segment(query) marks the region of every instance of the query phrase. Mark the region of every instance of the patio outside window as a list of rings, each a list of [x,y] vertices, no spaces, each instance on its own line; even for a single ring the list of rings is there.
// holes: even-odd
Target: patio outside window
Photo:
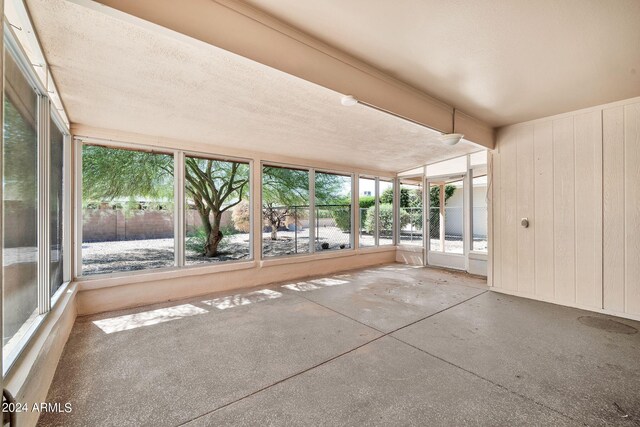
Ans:
[[[219,160],[203,157],[185,156],[185,222],[186,226],[185,265],[209,263],[247,259],[251,258],[251,216],[250,191],[250,172],[249,163],[243,162]]]
[[[316,252],[345,249],[351,248],[352,215],[352,176],[322,172],[316,172],[315,177],[315,242]]]
[[[422,246],[423,242],[423,205],[422,184],[411,182],[401,182],[400,189],[400,210],[399,214],[400,224],[399,244]]]
[[[309,170],[271,166],[263,166],[262,177],[262,250],[263,257],[275,257],[309,253],[309,221],[310,217]]]
[[[82,145],[82,216],[83,220],[82,235],[82,275],[131,271],[174,266],[174,207],[173,154],[168,154],[92,145]]]

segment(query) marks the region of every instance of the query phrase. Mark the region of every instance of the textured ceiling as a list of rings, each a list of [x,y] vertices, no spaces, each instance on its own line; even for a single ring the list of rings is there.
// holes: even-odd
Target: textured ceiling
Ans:
[[[478,150],[476,146],[465,141],[452,148],[436,142],[434,132],[362,106],[343,107],[337,93],[206,44],[194,41],[186,42],[64,0],[28,0],[27,4],[51,69],[72,123],[141,134],[327,162],[366,169],[396,171]]]
[[[332,0],[312,1],[290,0],[244,0],[249,4],[385,72],[494,126],[510,124],[640,95],[640,0],[375,0]]]

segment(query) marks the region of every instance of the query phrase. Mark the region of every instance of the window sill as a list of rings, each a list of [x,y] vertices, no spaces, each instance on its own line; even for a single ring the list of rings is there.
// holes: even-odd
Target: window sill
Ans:
[[[422,245],[402,245],[402,244],[397,247],[397,250],[401,251],[410,252],[423,252],[424,249]]]
[[[469,259],[473,259],[486,261],[488,260],[488,256],[487,252],[483,252],[471,251],[469,253]]]
[[[358,255],[356,251],[351,249],[347,250],[338,250],[322,253],[317,253],[286,257],[287,256],[263,260],[259,263],[261,267],[265,267],[288,264],[293,264],[325,259],[340,258]]]
[[[136,283],[144,283],[181,277],[198,276],[208,274],[257,268],[257,261],[239,261],[215,265],[196,265],[149,271],[132,274],[115,273],[114,275],[90,276],[80,277],[75,280],[78,283],[79,291],[98,289],[131,284]]]

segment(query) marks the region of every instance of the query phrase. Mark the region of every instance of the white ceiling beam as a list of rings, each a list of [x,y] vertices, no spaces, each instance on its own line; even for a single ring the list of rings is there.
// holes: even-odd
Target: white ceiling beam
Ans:
[[[218,47],[343,94],[353,95],[360,100],[444,133],[465,133],[465,139],[488,148],[494,148],[493,128],[466,115],[456,114],[456,129],[452,129],[454,108],[423,93],[338,50],[331,47],[245,4],[230,0],[183,0],[179,2],[172,0],[71,0],[126,20],[136,16],[138,25],[143,20],[169,30],[167,34],[174,36],[178,33]],[[336,103],[341,102],[337,96]]]

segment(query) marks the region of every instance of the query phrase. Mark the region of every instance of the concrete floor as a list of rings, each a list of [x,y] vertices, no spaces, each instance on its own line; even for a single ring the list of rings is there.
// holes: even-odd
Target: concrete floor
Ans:
[[[77,319],[47,399],[51,402],[72,402],[72,414],[44,414],[39,425],[107,425],[200,426],[223,425],[532,425],[640,425],[640,323],[486,291],[483,280],[463,274],[396,264],[245,291],[236,295],[218,295]]]

